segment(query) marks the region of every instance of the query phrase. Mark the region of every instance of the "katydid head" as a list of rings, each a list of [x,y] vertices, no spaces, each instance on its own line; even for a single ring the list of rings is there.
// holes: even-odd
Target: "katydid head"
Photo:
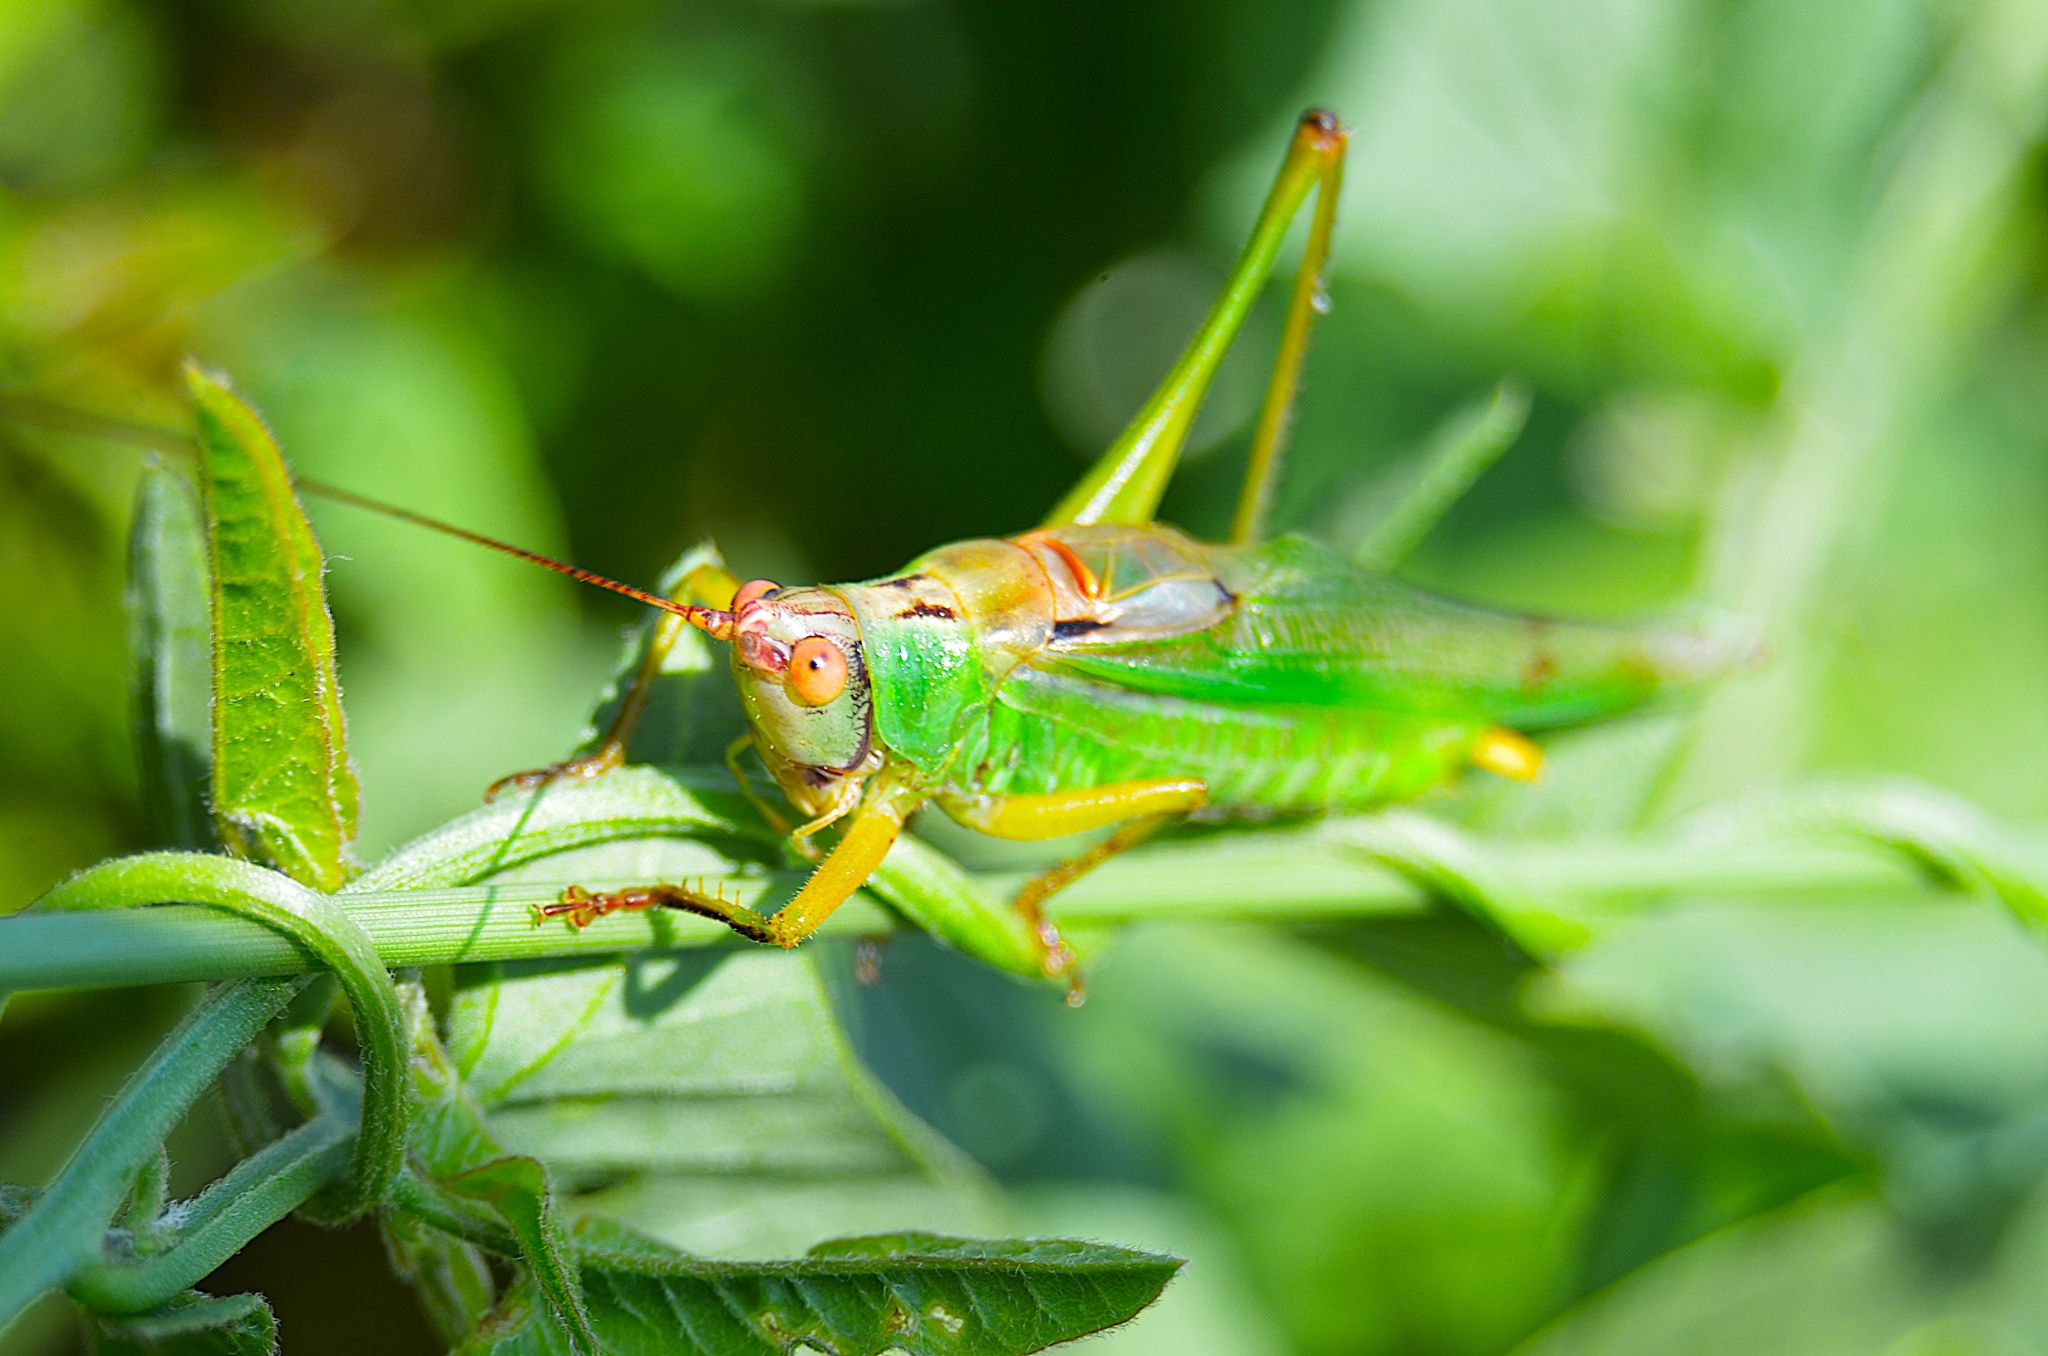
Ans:
[[[730,643],[737,687],[762,760],[796,806],[815,818],[846,810],[859,795],[862,782],[879,762],[872,738],[871,701],[858,624],[844,597],[825,588],[781,589],[767,580],[755,580],[739,588],[727,610],[668,599],[503,541],[343,489],[299,477],[298,488],[469,541],[674,614],[713,638]]]
[[[739,694],[763,761],[798,806],[815,816],[838,806],[849,779],[856,782],[870,766],[873,752],[871,702],[858,625],[846,600],[836,591],[817,587],[778,589],[762,580],[745,585],[733,601],[730,658]]]

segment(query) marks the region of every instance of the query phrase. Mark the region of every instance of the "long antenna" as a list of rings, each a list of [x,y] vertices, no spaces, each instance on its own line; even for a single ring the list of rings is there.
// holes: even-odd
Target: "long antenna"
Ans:
[[[479,545],[682,617],[716,639],[730,640],[733,617],[727,612],[674,601],[596,573],[438,519],[314,479],[292,475],[297,489]],[[196,451],[190,435],[174,430],[86,412],[9,392],[0,392],[0,416],[69,432],[190,456]]]
[[[729,639],[733,620],[731,613],[678,602],[582,568],[442,520],[307,477],[293,475],[293,485],[301,491],[461,539],[565,575],[581,582],[680,616],[719,640]]]

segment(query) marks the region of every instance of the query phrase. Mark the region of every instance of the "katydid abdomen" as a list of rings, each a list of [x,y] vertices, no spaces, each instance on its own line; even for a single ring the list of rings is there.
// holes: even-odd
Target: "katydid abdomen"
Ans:
[[[937,549],[893,579],[840,589],[858,622],[873,699],[874,739],[886,753],[910,762],[942,805],[1173,777],[1201,779],[1211,808],[1248,813],[1353,808],[1412,797],[1456,775],[1495,730],[1538,731],[1624,712],[1720,668],[1723,648],[1694,633],[1518,617],[1449,601],[1368,571],[1322,545],[1296,536],[1240,546],[1203,544],[1165,526],[1065,527]]]

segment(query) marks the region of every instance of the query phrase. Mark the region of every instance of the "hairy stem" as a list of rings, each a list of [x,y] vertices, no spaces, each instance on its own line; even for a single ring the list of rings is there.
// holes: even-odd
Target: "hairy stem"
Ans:
[[[367,1211],[381,1201],[402,1159],[408,1103],[404,1097],[405,1037],[397,997],[377,947],[333,897],[315,892],[278,873],[246,862],[207,854],[157,853],[105,862],[76,875],[38,901],[37,916],[95,918],[115,928],[146,916],[138,907],[172,899],[207,905],[216,916],[261,932],[293,948],[301,962],[283,969],[223,970],[222,976],[302,973],[314,968],[333,971],[347,996],[364,1058],[364,1097],[354,1172],[319,1204],[321,1216],[342,1220]],[[33,986],[34,982],[15,984],[0,978],[0,991]]]
[[[354,1117],[328,1113],[300,1126],[243,1161],[188,1205],[163,1251],[135,1260],[99,1262],[74,1275],[70,1287],[74,1296],[97,1312],[136,1313],[156,1308],[205,1277],[259,1235],[346,1171],[354,1128]]]
[[[216,990],[180,1024],[132,1078],[37,1203],[0,1237],[0,1329],[30,1302],[99,1259],[103,1235],[146,1162],[157,1153],[165,1137],[226,1064],[281,1010],[301,986],[293,980],[251,979]]]

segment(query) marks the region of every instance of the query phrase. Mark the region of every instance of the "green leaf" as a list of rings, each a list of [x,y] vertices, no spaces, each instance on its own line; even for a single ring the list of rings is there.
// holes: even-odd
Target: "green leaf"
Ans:
[[[971,1162],[901,1107],[853,1056],[812,958],[734,946],[689,953],[650,954],[599,963],[535,962],[466,972],[450,1011],[451,1047],[467,1086],[507,1150],[545,1162],[556,1181],[584,1191],[566,1203],[573,1212],[611,1216],[675,1246],[727,1255],[769,1256],[799,1251],[822,1236],[916,1223],[982,1229],[994,1224],[990,1190]]]
[[[554,1319],[578,1356],[593,1356],[603,1348],[589,1324],[577,1275],[571,1267],[545,1169],[531,1158],[512,1157],[496,1159],[442,1182],[443,1188],[458,1196],[485,1205],[509,1226],[519,1244],[528,1283],[542,1292]]]
[[[439,1039],[422,985],[409,979],[402,987],[411,1055],[411,1084],[418,1111],[412,1126],[412,1160],[416,1168],[399,1182],[399,1205],[411,1209],[404,1240],[409,1261],[441,1255],[441,1269],[427,1298],[428,1307],[452,1344],[466,1335],[490,1303],[489,1272],[466,1273],[460,1252],[434,1248],[417,1226],[430,1225],[447,1230],[451,1245],[461,1235],[480,1237],[499,1252],[517,1257],[576,1352],[593,1354],[598,1348],[585,1316],[578,1275],[569,1258],[547,1169],[531,1158],[508,1157]],[[458,1312],[472,1320],[453,1327]]]
[[[324,597],[321,554],[295,497],[277,445],[258,415],[218,378],[189,366],[186,377],[196,408],[213,585],[213,812],[223,842],[317,889],[334,890],[350,875],[349,849],[358,823],[358,786],[347,756],[332,625]]]
[[[188,480],[176,471],[154,465],[141,481],[130,539],[127,596],[132,664],[133,724],[143,802],[162,846],[207,849],[215,844],[206,802],[210,768],[211,694],[211,601],[204,515]]]
[[[1036,1351],[1126,1322],[1156,1298],[1181,1265],[1173,1258],[1103,1244],[1030,1240],[982,1241],[913,1233],[845,1239],[822,1245],[802,1260],[776,1263],[725,1263],[673,1256],[621,1232],[593,1226],[578,1234],[590,1319],[606,1351],[625,1356],[659,1353],[779,1354],[808,1349],[858,1356],[901,1350],[919,1356],[995,1356]],[[568,1351],[558,1328],[536,1318],[529,1289],[519,1285],[465,1353],[521,1356]]]
[[[378,1221],[394,1274],[413,1289],[439,1342],[450,1349],[470,1333],[489,1310],[494,1298],[494,1283],[488,1260],[478,1246],[445,1233],[401,1209],[382,1212]]]
[[[279,1349],[276,1319],[263,1297],[254,1294],[214,1297],[190,1291],[151,1313],[127,1317],[94,1316],[93,1325],[94,1350],[101,1356],[271,1356]]]

